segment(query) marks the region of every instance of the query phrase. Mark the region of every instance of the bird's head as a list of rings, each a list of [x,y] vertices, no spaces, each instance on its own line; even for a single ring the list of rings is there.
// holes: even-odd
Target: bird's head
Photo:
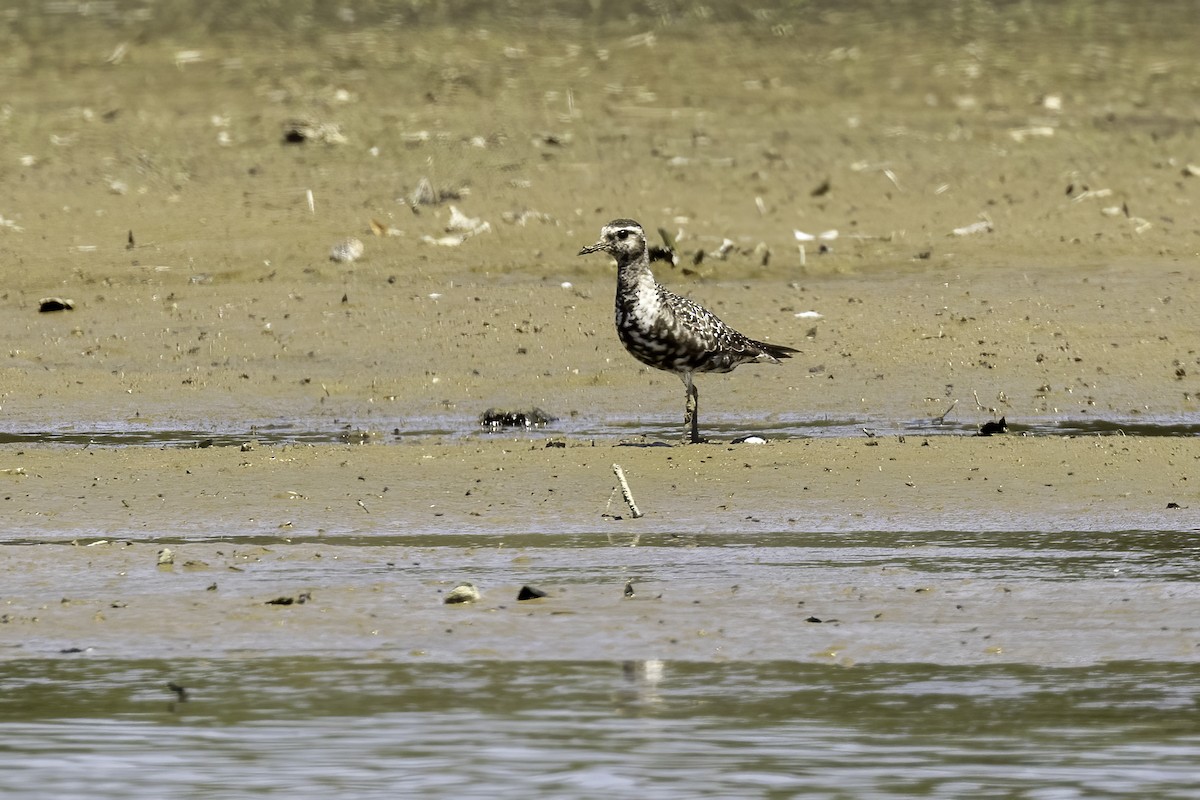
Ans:
[[[606,251],[621,263],[640,259],[645,254],[647,245],[644,231],[640,224],[630,219],[614,220],[603,227],[599,240],[594,244],[580,249],[579,256],[600,251]]]

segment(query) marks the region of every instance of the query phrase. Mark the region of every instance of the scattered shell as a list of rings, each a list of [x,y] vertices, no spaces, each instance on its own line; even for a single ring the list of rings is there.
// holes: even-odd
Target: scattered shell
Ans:
[[[1200,177],[1200,165],[1191,164],[1187,164],[1182,171],[1183,176],[1188,177]]]
[[[834,229],[827,230],[815,235],[796,229],[793,233],[796,240],[802,242],[813,241],[819,239],[823,241],[833,241],[837,239],[839,235],[838,230]]]
[[[174,552],[168,548],[164,548],[158,552],[157,563],[159,566],[172,565],[174,562]]]
[[[181,68],[183,65],[198,63],[204,60],[203,52],[197,50],[183,50],[175,52],[174,63],[177,68]]]
[[[491,231],[491,224],[479,218],[472,218],[467,216],[456,207],[452,205],[450,209],[450,217],[445,227],[447,233],[461,232],[469,236]]]
[[[1025,128],[1011,129],[1009,132],[1010,137],[1017,142],[1023,142],[1027,139],[1032,138],[1045,138],[1052,137],[1055,133],[1055,129],[1050,126],[1034,126]]]
[[[981,233],[992,232],[994,228],[990,220],[981,220],[977,222],[966,226],[953,229],[952,234],[958,236],[966,236]]]
[[[802,311],[794,314],[795,318],[812,319],[819,319],[824,317],[822,313],[815,311]]]
[[[720,246],[712,255],[717,258],[723,260],[727,258],[730,252],[734,250],[736,243],[728,238],[725,238]]]
[[[361,258],[364,252],[364,246],[361,240],[354,238],[348,238],[335,244],[332,248],[330,254],[330,260],[337,262],[353,262]]]
[[[731,444],[753,444],[757,445],[766,444],[768,440],[761,436],[751,434],[732,440]]]
[[[1075,202],[1091,199],[1105,198],[1110,197],[1113,193],[1112,189],[1106,188],[1093,190],[1086,190],[1075,196],[1071,199]]]
[[[69,299],[53,297],[39,299],[39,312],[43,313],[70,310],[74,310],[74,301]]]
[[[481,597],[480,593],[472,583],[462,583],[452,589],[445,597],[444,604],[459,604],[470,603],[478,601]]]
[[[129,46],[128,42],[120,42],[114,49],[109,56],[105,58],[105,63],[111,65],[117,65],[121,63],[129,51]]]
[[[502,213],[502,218],[506,223],[524,226],[531,222],[535,222],[547,224],[557,224],[557,220],[552,215],[542,212],[531,210],[525,210],[521,211],[508,211]]]
[[[409,197],[412,206],[425,205],[433,205],[439,202],[438,194],[427,177],[422,177]]]
[[[369,227],[372,234],[379,237],[399,236],[403,232],[394,226],[390,226],[372,217],[369,221]]]
[[[427,177],[422,177],[417,186],[410,194],[408,200],[411,206],[430,205],[437,205],[450,200],[459,200],[465,194],[465,190],[441,189],[435,189]]]
[[[420,242],[427,244],[441,246],[459,246],[463,244],[467,237],[461,235],[451,236],[434,237],[427,235],[422,235]]]

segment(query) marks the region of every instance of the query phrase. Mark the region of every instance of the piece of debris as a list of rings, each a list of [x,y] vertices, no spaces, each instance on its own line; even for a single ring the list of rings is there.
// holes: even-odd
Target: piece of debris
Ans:
[[[638,508],[635,502],[629,485],[623,470],[620,465],[614,463],[612,466],[613,471],[618,480],[623,497],[634,519],[640,518],[643,514]]]
[[[176,695],[178,702],[188,702],[189,699],[186,687],[169,681],[165,686]]]
[[[285,122],[283,128],[283,143],[288,144],[301,144],[312,142],[334,145],[346,144],[349,140],[341,131],[338,123],[320,122],[309,119],[297,119]]]
[[[288,596],[282,596],[266,601],[264,603],[270,605],[289,606],[295,604],[304,604],[312,600],[311,592],[306,591],[301,593],[294,597]]]
[[[75,306],[74,301],[69,299],[53,297],[39,299],[39,312],[43,313],[69,310],[73,310]]]
[[[459,604],[470,603],[478,601],[481,597],[480,593],[472,583],[462,583],[452,589],[446,596],[444,600],[444,604]]]
[[[750,434],[732,440],[731,444],[766,444],[768,440],[763,437],[758,435]]]
[[[157,563],[159,566],[172,565],[174,564],[174,554],[172,550],[168,548],[164,548],[158,552],[157,559]]]
[[[492,408],[487,409],[481,416],[480,425],[494,430],[499,428],[514,427],[528,428],[544,426],[558,419],[535,407],[527,411]]]
[[[353,262],[361,258],[364,252],[364,246],[361,240],[354,238],[348,238],[337,243],[331,248],[330,255],[330,260],[336,262]]]
[[[517,596],[517,601],[523,601],[547,597],[548,593],[544,591],[527,585],[523,585],[520,590]]]
[[[628,580],[625,585],[624,590],[624,598],[631,598],[635,597],[635,592],[632,580]]]
[[[979,429],[978,436],[989,436],[1008,432],[1008,428],[1005,417],[1001,417],[999,421],[990,421],[983,424]]]

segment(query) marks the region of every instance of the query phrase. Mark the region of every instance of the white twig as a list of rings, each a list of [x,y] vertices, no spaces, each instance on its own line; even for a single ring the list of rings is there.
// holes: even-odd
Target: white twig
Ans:
[[[625,475],[620,465],[614,463],[612,467],[621,487],[623,497],[629,508],[633,518],[638,518],[643,515],[637,507],[633,498],[632,493]]]

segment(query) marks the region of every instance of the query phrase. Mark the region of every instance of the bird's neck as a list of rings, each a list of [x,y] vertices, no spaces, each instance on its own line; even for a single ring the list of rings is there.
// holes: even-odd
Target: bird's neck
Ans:
[[[619,305],[629,306],[634,305],[657,292],[657,286],[647,258],[642,258],[622,263],[618,265],[617,301]]]

